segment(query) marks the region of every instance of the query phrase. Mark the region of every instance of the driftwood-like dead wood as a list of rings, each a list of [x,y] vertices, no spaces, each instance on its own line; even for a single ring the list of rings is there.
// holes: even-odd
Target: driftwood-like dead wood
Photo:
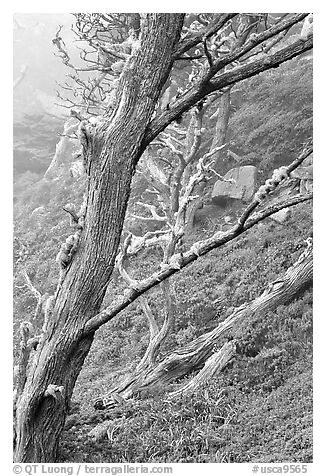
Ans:
[[[313,255],[310,240],[308,246],[295,263],[288,269],[284,275],[268,285],[260,296],[248,303],[245,303],[237,308],[222,322],[211,331],[198,337],[188,344],[168,355],[162,362],[146,371],[135,372],[131,377],[115,388],[111,392],[118,393],[125,398],[129,398],[136,394],[140,391],[149,388],[158,384],[165,385],[183,377],[193,370],[204,366],[195,379],[171,395],[177,395],[184,392],[187,394],[192,392],[205,382],[218,371],[222,370],[229,360],[235,356],[235,343],[231,341],[226,344],[217,352],[214,347],[219,338],[232,331],[239,323],[243,323],[247,318],[257,314],[262,315],[280,305],[288,302],[296,296],[302,289],[306,289],[312,283],[313,271]],[[107,397],[96,400],[96,408],[104,408]]]
[[[236,343],[232,340],[224,344],[221,349],[214,353],[207,359],[203,368],[183,387],[169,394],[170,397],[173,398],[180,396],[187,396],[193,394],[197,390],[205,385],[214,375],[222,370],[231,360],[236,354]]]

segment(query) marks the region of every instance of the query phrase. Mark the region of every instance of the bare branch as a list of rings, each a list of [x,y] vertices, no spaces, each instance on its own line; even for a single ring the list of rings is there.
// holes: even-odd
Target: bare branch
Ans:
[[[143,295],[139,297],[139,301],[141,308],[147,319],[149,327],[150,339],[151,341],[159,332],[159,328],[153,312],[152,311],[148,303],[147,297]]]
[[[66,46],[60,34],[63,27],[63,25],[60,25],[56,33],[56,36],[52,40],[53,45],[55,45],[59,53],[55,56],[59,56],[62,60],[65,65],[70,68],[75,69],[71,62],[70,58],[66,49]]]
[[[254,199],[250,205],[245,210],[234,227],[224,232],[219,231],[209,238],[200,242],[195,243],[186,253],[177,256],[178,266],[176,266],[172,263],[149,277],[137,283],[138,291],[130,289],[130,292],[119,298],[106,309],[89,320],[84,327],[84,333],[92,332],[111,319],[125,308],[139,296],[166,279],[208,252],[221,246],[239,236],[261,221],[275,213],[283,209],[312,199],[312,194],[307,194],[309,195],[292,197],[285,201],[269,207],[256,214],[249,221],[248,219],[252,212],[258,207],[260,200]],[[300,156],[287,167],[288,173],[298,167],[308,155],[312,153],[312,149],[309,145]],[[281,181],[279,176],[275,182],[275,189]]]
[[[115,265],[124,281],[125,281],[130,289],[138,290],[138,281],[131,278],[124,266],[124,262],[126,257],[126,253],[125,251],[121,251],[117,256],[115,261]]]
[[[232,85],[244,79],[248,78],[268,69],[277,67],[284,62],[289,60],[297,56],[302,53],[311,49],[313,45],[313,37],[311,36],[306,40],[300,39],[269,56],[260,58],[253,62],[235,68],[218,76],[210,81],[209,86],[209,91],[215,91],[223,87]]]
[[[79,123],[75,121],[76,116],[73,116],[65,122],[63,134],[60,140],[56,146],[56,150],[53,158],[49,166],[44,175],[44,177],[49,178],[53,175],[55,169],[65,161],[66,159],[67,150],[69,146],[71,138],[69,138],[70,134],[76,131]]]
[[[185,39],[179,43],[175,52],[173,56],[175,59],[179,59],[181,55],[203,41],[203,38],[209,38],[215,34],[230,20],[238,14],[235,13],[228,13],[219,15],[217,19],[212,22],[205,28],[196,33],[190,38]]]
[[[186,385],[169,394],[170,397],[191,394],[201,385],[208,381],[213,375],[222,370],[225,365],[236,355],[236,338],[224,344],[220,350],[215,350],[217,340],[234,329],[237,324],[256,314],[262,315],[279,305],[284,304],[293,298],[301,290],[312,282],[313,272],[313,264],[312,241],[309,237],[306,249],[302,252],[297,260],[284,274],[268,285],[260,295],[248,303],[243,304],[235,309],[227,318],[211,331],[200,336],[182,348],[172,353],[153,370],[153,375],[148,377],[149,381],[153,380],[154,373],[157,380],[163,369],[178,366],[184,371],[183,363],[187,362],[187,369],[206,360],[204,368]],[[236,330],[232,337],[237,337]],[[185,371],[177,376],[182,377]]]
[[[222,369],[236,354],[236,347],[238,334],[235,326],[256,314],[262,315],[279,305],[288,302],[295,297],[297,293],[311,284],[313,275],[312,238],[307,238],[307,247],[292,266],[284,274],[268,285],[260,295],[248,303],[244,303],[238,307],[212,330],[199,336],[182,347],[175,350],[155,366],[146,369],[146,373],[134,375],[114,390],[128,399],[141,390],[146,389],[158,383],[167,384],[183,377],[196,368],[204,366],[194,378],[176,391],[169,394],[172,398],[178,395],[190,394],[210,379],[214,374]],[[217,340],[231,332],[232,340],[224,344],[221,349],[217,350]],[[99,401],[105,402],[105,397]]]
[[[171,285],[167,280],[162,286],[164,297],[165,314],[163,326],[159,329],[155,316],[149,305],[147,298],[143,294],[140,298],[140,305],[147,319],[149,325],[150,341],[146,351],[137,368],[135,373],[139,373],[154,363],[158,354],[160,348],[167,335],[167,334],[173,323],[175,314],[175,305],[172,298]],[[130,233],[125,240],[121,250],[116,259],[116,266],[120,274],[130,289],[138,289],[138,281],[133,279],[129,274],[124,264],[128,255],[135,255],[144,247],[149,245],[149,241],[153,245],[158,245],[163,233],[157,233],[154,239],[154,232],[150,232],[141,238],[136,238]],[[165,242],[165,247],[169,247],[169,240]],[[134,244],[131,242],[134,238]]]
[[[169,394],[169,397],[174,398],[177,396],[183,395],[184,396],[193,394],[195,390],[201,387],[210,380],[213,376],[224,368],[236,354],[236,343],[232,340],[225,343],[222,348],[209,357],[205,363],[204,368],[199,372],[196,375],[190,382],[179,389]],[[214,403],[218,404],[219,400]]]
[[[157,213],[157,211],[156,206],[141,202],[137,202],[138,205],[142,206],[150,211],[151,215],[152,215],[151,219],[153,220],[162,221],[166,222],[168,217],[165,215],[162,216]]]
[[[37,300],[37,301],[41,300],[42,296],[40,292],[35,288],[31,281],[26,269],[22,269],[21,273],[24,278],[29,289]]]
[[[152,157],[145,151],[145,152],[139,165],[141,173],[143,174],[148,182],[161,196],[166,198],[167,202],[170,193],[168,184],[167,183],[167,179],[163,170],[157,166]]]
[[[207,44],[207,39],[205,36],[203,39],[204,50],[206,57],[208,61],[209,66],[212,67],[213,65],[213,61],[212,56],[208,49]]]
[[[291,172],[297,168],[310,154],[311,156],[313,149],[309,142],[300,155],[289,166],[278,169],[273,173],[274,178],[267,180],[263,186],[257,191],[253,200],[242,214],[238,221],[239,226],[243,226],[248,218],[251,214],[258,206],[264,198],[275,190],[279,184],[288,178]],[[274,175],[275,172],[277,172],[275,176]]]

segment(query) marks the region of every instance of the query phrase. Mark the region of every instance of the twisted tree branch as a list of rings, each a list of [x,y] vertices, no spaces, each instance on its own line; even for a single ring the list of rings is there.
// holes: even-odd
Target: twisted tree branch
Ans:
[[[84,328],[84,334],[95,331],[102,325],[110,320],[130,304],[147,291],[171,276],[200,257],[212,250],[220,247],[242,234],[264,219],[281,210],[312,199],[313,193],[304,196],[300,195],[268,207],[257,213],[248,220],[251,215],[261,202],[260,198],[255,197],[239,218],[238,223],[230,229],[224,232],[218,231],[214,235],[207,239],[196,243],[184,254],[173,255],[163,268],[147,278],[137,282],[137,289],[130,288],[107,308],[102,311],[87,322]],[[275,190],[279,184],[283,182],[289,174],[301,164],[306,157],[312,153],[312,147],[309,143],[304,149],[302,153],[288,166],[274,171],[272,183],[273,184],[271,192]],[[281,169],[281,173],[277,172]]]

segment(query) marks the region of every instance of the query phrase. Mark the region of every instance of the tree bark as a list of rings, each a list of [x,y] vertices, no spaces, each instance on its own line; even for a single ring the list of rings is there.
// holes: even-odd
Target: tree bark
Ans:
[[[56,293],[50,322],[36,351],[23,393],[17,403],[15,462],[55,462],[59,438],[62,431],[75,382],[92,344],[94,333],[83,334],[84,325],[100,308],[112,272],[121,234],[134,168],[143,150],[142,143],[146,128],[152,116],[157,99],[171,69],[173,50],[179,38],[183,20],[183,14],[146,14],[143,18],[140,46],[132,57],[120,81],[120,101],[113,117],[97,126],[87,138],[86,156],[88,177],[87,206],[85,225],[77,250],[65,273],[64,278]],[[51,395],[50,388],[59,389]]]

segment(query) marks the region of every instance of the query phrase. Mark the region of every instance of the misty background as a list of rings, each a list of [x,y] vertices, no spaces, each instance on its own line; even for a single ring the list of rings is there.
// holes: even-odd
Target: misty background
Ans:
[[[60,88],[58,84],[65,82],[65,75],[69,72],[59,57],[55,55],[56,51],[55,46],[52,41],[58,30],[59,24],[63,26],[61,33],[74,61],[78,63],[78,49],[72,48],[74,39],[71,29],[75,17],[71,14],[50,13],[52,14],[27,14],[19,13],[14,15],[13,22],[13,81],[18,83],[14,89],[13,104],[13,133],[14,137],[13,152],[13,158],[14,180],[23,173],[28,171],[39,174],[43,174],[50,162],[65,121],[69,114],[69,109],[57,105],[60,101],[55,94]]]

